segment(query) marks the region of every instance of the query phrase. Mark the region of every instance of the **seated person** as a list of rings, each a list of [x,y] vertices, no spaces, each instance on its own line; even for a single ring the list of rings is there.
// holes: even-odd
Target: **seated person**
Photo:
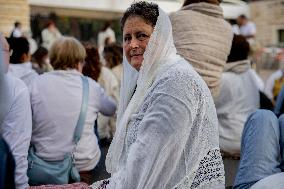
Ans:
[[[2,70],[2,76],[4,80],[0,85],[1,86],[0,90],[1,96],[0,95],[1,103],[0,101],[1,107],[0,108],[1,112],[0,117],[0,135],[8,144],[10,148],[15,159],[16,166],[15,175],[15,183],[17,189],[25,189],[29,186],[28,183],[27,171],[28,167],[28,163],[27,159],[29,146],[30,145],[32,126],[32,120],[30,100],[29,91],[24,82],[8,73],[7,74],[9,63],[9,46],[5,38],[0,35],[0,43],[2,47],[1,52],[3,52],[2,57],[4,58],[0,58]]]
[[[220,143],[220,147],[223,152],[235,156],[239,156],[240,152],[240,143],[242,131],[245,123],[249,115],[255,111],[256,111],[259,106],[259,92],[258,88],[253,71],[252,71],[250,62],[248,59],[249,48],[249,44],[243,36],[239,35],[235,35],[233,39],[231,51],[228,57],[228,62],[225,66],[225,71],[222,75],[220,89],[220,94],[215,102],[219,123]]]
[[[8,39],[12,53],[10,58],[10,62],[9,71],[12,75],[24,81],[24,82],[29,89],[32,82],[38,75],[34,69],[33,71],[32,64],[30,61],[31,57],[29,50],[29,43],[27,39],[23,37],[19,37],[21,38],[12,38]]]
[[[35,149],[35,152],[38,157],[46,161],[59,161],[63,160],[66,154],[71,153],[74,149],[75,145],[73,141],[73,136],[80,112],[82,101],[82,90],[83,86],[82,79],[82,69],[86,54],[85,49],[79,41],[72,37],[63,37],[53,43],[50,52],[50,58],[54,71],[48,72],[39,76],[33,83],[31,89],[31,101],[33,116],[33,127],[31,143]],[[81,175],[81,181],[88,183],[91,176],[91,172],[99,161],[101,153],[98,144],[97,138],[94,132],[94,124],[97,117],[98,113],[102,113],[103,115],[110,116],[114,114],[116,110],[116,104],[114,100],[108,96],[100,86],[92,78],[87,78],[89,86],[89,100],[87,106],[86,116],[81,137],[75,149],[74,155],[75,159],[75,165]]]
[[[283,175],[284,167],[284,116],[282,115],[278,120],[274,113],[270,111],[266,110],[258,110],[251,115],[245,125],[242,137],[241,148],[241,156],[239,168],[235,181],[233,189],[269,189],[271,188],[276,189],[280,189],[284,188],[284,173]]]

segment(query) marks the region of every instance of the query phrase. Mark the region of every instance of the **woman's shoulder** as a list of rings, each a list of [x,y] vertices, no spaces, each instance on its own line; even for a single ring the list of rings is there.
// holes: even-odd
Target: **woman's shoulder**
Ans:
[[[200,86],[206,85],[202,78],[201,77],[187,61],[183,59],[181,59],[171,66],[164,72],[162,73],[160,77],[163,79],[165,79],[165,78],[170,82],[177,82],[183,84],[191,84],[202,85]]]
[[[182,59],[182,60],[177,62],[169,67],[166,71],[162,71],[157,78],[155,82],[156,85],[158,90],[164,90],[166,93],[171,94],[185,98],[187,98],[191,96],[203,96],[203,97],[207,96],[211,96],[211,94],[207,86],[204,81],[193,68],[188,62]]]

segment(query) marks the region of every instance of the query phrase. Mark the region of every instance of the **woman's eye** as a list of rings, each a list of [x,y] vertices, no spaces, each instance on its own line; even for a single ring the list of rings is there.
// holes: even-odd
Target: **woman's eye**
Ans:
[[[145,40],[148,36],[145,34],[138,34],[137,37],[137,39],[143,41],[141,40]]]
[[[127,42],[129,42],[131,39],[131,37],[127,36],[129,37],[124,37],[124,41]]]

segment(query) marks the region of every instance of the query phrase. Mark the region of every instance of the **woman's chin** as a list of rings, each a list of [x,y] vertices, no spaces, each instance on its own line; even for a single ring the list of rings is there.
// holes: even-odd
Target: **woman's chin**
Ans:
[[[139,71],[143,61],[132,61],[131,64],[131,66],[137,70],[138,71]]]

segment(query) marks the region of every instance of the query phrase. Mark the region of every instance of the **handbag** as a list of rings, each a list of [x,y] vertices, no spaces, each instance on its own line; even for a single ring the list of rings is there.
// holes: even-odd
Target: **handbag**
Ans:
[[[27,174],[29,178],[29,185],[56,184],[68,184],[71,178],[75,182],[80,182],[80,176],[78,171],[74,164],[75,159],[74,158],[74,151],[76,146],[80,139],[85,121],[89,96],[89,88],[88,79],[82,75],[81,77],[83,84],[83,96],[80,114],[77,123],[74,133],[73,140],[75,144],[74,150],[70,153],[65,155],[64,159],[60,161],[47,161],[42,159],[35,154],[35,148],[32,146],[30,147],[28,157],[28,163],[29,167],[27,171]]]

